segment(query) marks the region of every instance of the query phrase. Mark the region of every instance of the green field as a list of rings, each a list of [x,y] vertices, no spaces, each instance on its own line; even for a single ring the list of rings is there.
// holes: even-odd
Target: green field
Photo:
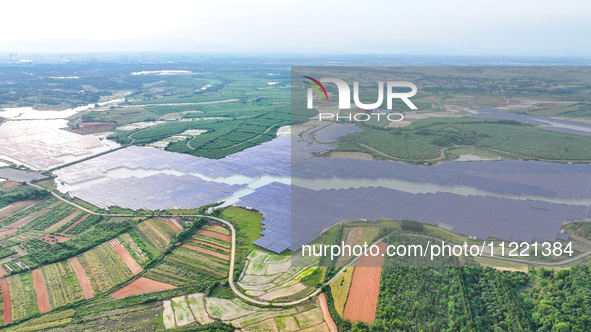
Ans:
[[[7,280],[9,285],[12,302],[12,318],[13,322],[26,318],[39,313],[39,310],[37,304],[37,299],[33,283],[33,278],[31,272],[23,273],[18,275],[10,276]]]
[[[133,275],[116,252],[111,247],[107,242],[77,257],[84,268],[89,279],[91,285],[95,292],[98,293],[109,290],[115,286],[118,285],[131,278]]]
[[[58,263],[47,265],[42,268],[43,275],[46,285],[52,310],[54,309],[79,300],[83,300],[84,296],[78,279],[73,269],[68,261],[63,261]]]
[[[338,150],[364,152],[372,154],[374,158],[383,159],[397,159],[413,161],[428,160],[437,161],[446,159],[439,157],[443,149],[459,146],[469,146],[490,151],[494,154],[513,159],[538,159],[566,161],[588,160],[591,155],[591,137],[554,132],[513,121],[471,118],[437,118],[418,120],[414,122],[408,127],[383,129],[367,126],[362,126],[363,132],[348,135],[338,139]]]

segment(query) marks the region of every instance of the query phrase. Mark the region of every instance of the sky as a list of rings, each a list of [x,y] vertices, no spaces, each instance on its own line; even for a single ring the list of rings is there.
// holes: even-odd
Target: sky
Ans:
[[[150,51],[169,52],[202,52],[316,54],[402,54],[459,55],[591,56],[591,39],[587,35],[591,29],[591,1],[585,0],[548,1],[544,0],[439,0],[391,1],[305,0],[293,1],[271,0],[194,0],[140,1],[132,0],[72,1],[68,0],[36,1],[4,1],[0,6],[2,17],[0,21],[0,52],[49,52],[53,53]]]

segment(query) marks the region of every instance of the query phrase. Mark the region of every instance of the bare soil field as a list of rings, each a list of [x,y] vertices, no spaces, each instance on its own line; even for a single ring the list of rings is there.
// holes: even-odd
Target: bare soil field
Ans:
[[[386,244],[381,242],[377,245],[380,247],[380,255],[373,257],[371,256],[363,257],[357,262],[354,270],[350,289],[343,316],[353,322],[362,321],[368,323],[372,323],[375,318],[376,307],[378,298],[382,266],[385,258],[381,254],[385,252]]]
[[[2,300],[3,318],[3,324],[7,324],[12,322],[12,304],[10,292],[8,283],[7,279],[1,279],[0,282],[0,287],[2,292],[2,296],[3,302]]]
[[[41,313],[48,313],[51,309],[48,294],[43,275],[40,269],[32,270],[33,282],[37,298],[37,302],[39,309]]]
[[[167,290],[174,289],[178,287],[157,281],[142,277],[139,278],[128,285],[112,293],[112,297],[116,298],[116,299],[128,296],[162,291]]]
[[[7,181],[2,184],[3,189],[4,188],[9,188],[19,186],[20,184],[19,182],[11,181]]]
[[[85,271],[79,261],[77,257],[72,257],[69,261],[76,274],[86,299],[94,298],[94,292],[91,286]]]
[[[113,248],[122,259],[126,265],[135,276],[144,270],[135,260],[123,245],[116,239],[109,242]]]
[[[200,230],[197,231],[197,234],[199,234],[212,237],[215,238],[228,242],[230,242],[231,239],[230,236],[221,234],[214,232],[200,229]]]
[[[70,237],[66,237],[53,235],[44,235],[40,237],[39,238],[39,239],[47,243],[61,243],[66,241],[70,239]]]
[[[8,275],[8,273],[4,268],[0,267],[0,278],[4,277],[4,276]]]

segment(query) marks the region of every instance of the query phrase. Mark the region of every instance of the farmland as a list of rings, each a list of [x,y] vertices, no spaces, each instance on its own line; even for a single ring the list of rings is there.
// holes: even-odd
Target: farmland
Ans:
[[[358,321],[362,321],[368,323],[372,323],[375,317],[375,310],[378,299],[378,295],[380,290],[380,279],[384,257],[382,254],[376,257],[364,257],[356,262],[353,273],[349,292],[343,313],[343,317],[354,323]],[[381,241],[378,245],[380,248],[380,252],[385,253],[386,244]]]
[[[163,301],[163,324],[167,328],[199,326],[205,324],[211,324],[216,319],[247,331],[264,331],[268,330],[291,331],[297,331],[309,329],[308,331],[329,331],[317,300],[290,308],[280,309],[261,308],[244,303],[237,299],[232,300],[213,297],[209,297],[202,293],[194,293],[186,296],[182,296]]]
[[[86,274],[95,293],[100,293],[108,290],[122,283],[132,277],[133,275],[118,254],[112,248],[107,242],[79,256],[78,259],[85,270]]]
[[[226,228],[222,230],[212,225],[206,227],[217,229],[216,232],[201,229],[194,233],[185,244],[175,249],[171,254],[167,255],[161,263],[146,273],[146,277],[159,281],[177,286],[183,286],[196,281],[204,281],[224,279],[228,274],[229,256],[228,254],[230,245],[228,236],[218,232],[227,232]]]
[[[52,310],[73,302],[85,299],[78,279],[71,265],[68,261],[63,261],[61,262],[47,265],[42,268],[43,275],[49,296],[49,300]]]

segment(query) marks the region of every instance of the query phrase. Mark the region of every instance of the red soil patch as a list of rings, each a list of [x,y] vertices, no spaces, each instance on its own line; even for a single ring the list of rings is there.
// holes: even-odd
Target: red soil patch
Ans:
[[[10,228],[18,228],[24,225],[34,219],[51,210],[49,209],[45,209],[31,216],[29,216],[25,217],[14,223],[8,226]]]
[[[11,234],[17,231],[19,229],[14,228],[16,229],[11,229],[0,232],[0,236],[2,236],[6,235]]]
[[[86,273],[84,269],[81,265],[77,257],[72,257],[74,258],[69,259],[70,264],[74,270],[76,274],[86,299],[94,298],[94,292],[87,277]]]
[[[41,313],[45,313],[50,312],[51,308],[45,283],[42,273],[40,269],[32,270],[33,281],[35,290],[37,297],[37,301],[39,309]]]
[[[232,251],[231,250],[217,245],[210,244],[205,242],[192,239],[189,241],[192,242],[208,246],[218,249],[228,252]]]
[[[143,271],[143,268],[139,265],[122,244],[119,243],[115,245],[112,245],[113,248],[122,259],[127,267],[128,267],[133,274],[136,275]]]
[[[170,239],[165,232],[158,227],[153,221],[154,220],[148,220],[148,222],[152,227],[166,238],[170,240]]]
[[[330,314],[325,294],[321,293],[319,296],[319,301],[321,310],[325,321],[328,326],[330,332],[338,332],[338,329],[331,315]]]
[[[58,236],[54,235],[44,235],[40,237],[39,238],[39,239],[47,243],[61,243],[66,241],[70,239],[69,237]]]
[[[374,323],[376,307],[379,293],[379,287],[382,267],[384,258],[381,253],[385,253],[386,244],[381,241],[378,245],[380,248],[380,254],[374,257],[370,256],[363,257],[357,261],[353,274],[351,285],[344,311],[343,317],[350,320],[353,323],[360,321],[368,323]]]
[[[187,244],[185,244],[181,247],[189,248],[189,249],[198,251],[217,257],[225,260],[229,260],[230,256],[215,252],[215,251],[210,250],[196,246],[194,246]]]
[[[215,238],[228,242],[230,242],[231,239],[229,235],[225,235],[210,231],[201,229],[197,231],[197,234],[199,234],[212,237]]]
[[[3,189],[4,188],[9,188],[18,186],[21,184],[18,182],[11,181],[7,181],[2,184]]]
[[[170,227],[174,230],[178,230],[176,231],[177,233],[183,230],[178,226],[169,218],[164,218],[164,219],[168,225]]]
[[[79,211],[74,211],[69,215],[45,229],[46,232],[53,228],[57,228],[57,226],[58,226],[69,221],[77,215]]]
[[[172,285],[149,279],[147,278],[141,277],[130,284],[112,293],[112,297],[116,298],[116,299],[128,296],[163,291],[178,288]]]
[[[8,273],[4,268],[0,267],[0,278],[5,276],[9,274]]]
[[[62,234],[66,232],[90,216],[90,214],[87,214],[84,216],[79,220],[75,222],[71,225],[67,227],[67,228],[60,232],[60,234]]]
[[[12,322],[12,305],[10,292],[9,287],[7,280],[8,279],[1,279],[0,282],[0,289],[1,287],[3,302],[2,300],[3,318],[3,324],[7,324]]]

